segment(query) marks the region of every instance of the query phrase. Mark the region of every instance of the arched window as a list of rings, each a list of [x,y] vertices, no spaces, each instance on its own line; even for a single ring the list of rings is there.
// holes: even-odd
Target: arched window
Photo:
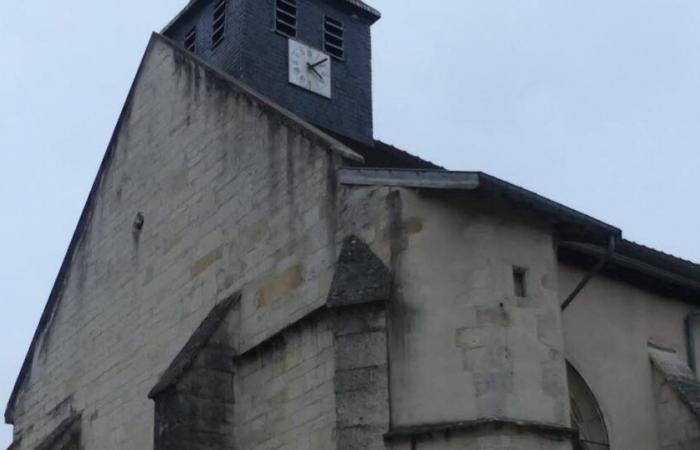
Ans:
[[[572,426],[579,432],[579,438],[575,448],[577,450],[606,450],[610,449],[608,433],[603,414],[593,393],[581,375],[571,365],[567,363],[567,371],[570,395]]]

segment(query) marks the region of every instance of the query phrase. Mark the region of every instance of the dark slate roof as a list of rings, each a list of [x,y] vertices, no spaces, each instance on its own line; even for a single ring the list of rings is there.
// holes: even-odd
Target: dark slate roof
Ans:
[[[214,307],[196,330],[182,349],[161,376],[158,382],[150,392],[148,397],[153,399],[163,392],[176,385],[180,379],[189,369],[193,365],[196,358],[202,349],[206,346],[213,335],[219,328],[232,306],[240,300],[240,293],[221,302]]]
[[[356,152],[364,158],[364,162],[358,162],[348,161],[352,165],[363,166],[376,168],[426,169],[445,170],[443,167],[421,158],[413,154],[378,140],[375,140],[372,145],[357,141],[325,128],[320,129],[326,133]]]
[[[362,0],[325,0],[327,1],[336,2],[348,5],[356,9],[360,12],[364,14],[372,20],[372,22],[375,22],[381,18],[381,13],[376,9],[372,7]],[[190,0],[186,6],[164,27],[161,33],[167,35],[170,28],[176,23],[195,6],[204,2],[206,0]]]
[[[664,377],[673,390],[688,407],[695,416],[700,418],[700,384],[695,375],[684,361],[674,352],[652,346],[650,346],[649,351],[651,360],[654,365]]]

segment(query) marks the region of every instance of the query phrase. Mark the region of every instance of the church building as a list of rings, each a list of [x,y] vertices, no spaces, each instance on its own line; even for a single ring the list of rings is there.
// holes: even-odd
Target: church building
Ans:
[[[700,384],[697,377],[700,336],[700,266],[625,239],[619,228],[479,171],[450,171],[373,138],[371,29],[381,14],[362,0],[192,0],[161,33],[152,34],[4,413],[6,422],[14,426],[14,450],[700,450]]]

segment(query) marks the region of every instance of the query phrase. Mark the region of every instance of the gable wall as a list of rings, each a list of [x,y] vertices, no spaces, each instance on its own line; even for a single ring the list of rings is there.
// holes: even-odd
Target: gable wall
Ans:
[[[147,393],[214,304],[242,288],[241,321],[234,343],[240,351],[253,346],[323,302],[332,275],[331,266],[335,259],[335,189],[330,172],[339,161],[323,145],[274,113],[232,90],[229,84],[192,63],[159,39],[154,37],[105,174],[101,182],[85,234],[77,248],[54,316],[40,339],[30,373],[20,393],[14,413],[17,435],[22,438],[20,448],[32,448],[73,410],[82,412],[85,448],[152,448],[154,410]],[[133,224],[138,211],[146,217],[142,232],[135,234]]]

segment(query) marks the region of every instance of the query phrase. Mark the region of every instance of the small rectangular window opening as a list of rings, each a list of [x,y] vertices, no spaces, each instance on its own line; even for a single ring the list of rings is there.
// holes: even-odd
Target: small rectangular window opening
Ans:
[[[216,47],[223,41],[225,36],[226,8],[227,0],[219,0],[214,3],[213,19],[212,32],[212,48]]]
[[[276,31],[289,37],[296,37],[297,29],[297,0],[276,0],[275,25],[275,29]]]
[[[329,17],[325,17],[324,24],[324,50],[334,57],[342,60],[344,57],[344,27],[342,22]]]
[[[527,297],[527,285],[526,280],[527,276],[527,270],[523,268],[519,267],[513,267],[514,294],[518,297],[524,298]]]
[[[196,27],[193,27],[187,34],[185,38],[184,43],[185,49],[193,53],[197,52],[196,51],[196,41],[197,31]]]

